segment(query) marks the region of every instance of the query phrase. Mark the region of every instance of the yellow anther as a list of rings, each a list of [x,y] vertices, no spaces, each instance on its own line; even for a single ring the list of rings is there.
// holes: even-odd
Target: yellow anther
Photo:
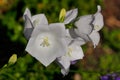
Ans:
[[[99,29],[99,27],[100,26],[96,25],[94,27],[95,30]]]
[[[36,27],[39,23],[39,21],[41,20],[37,19],[33,21],[33,25]]]
[[[73,50],[72,48],[68,48],[68,54],[70,57]]]
[[[50,45],[48,37],[44,37],[43,40],[43,42],[39,45],[45,47],[51,46]]]

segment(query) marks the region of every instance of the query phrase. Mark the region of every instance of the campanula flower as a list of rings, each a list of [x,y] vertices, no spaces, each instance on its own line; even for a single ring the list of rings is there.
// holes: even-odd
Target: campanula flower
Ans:
[[[47,21],[43,21],[48,19],[43,19],[47,17],[43,17],[42,22],[44,23],[37,25],[39,26],[34,27],[33,31],[30,38],[26,48],[26,51],[29,53],[38,60],[45,66],[47,66],[52,62],[58,57],[65,55],[67,49],[65,48],[67,48],[65,36],[65,27],[63,23],[55,23],[49,24],[45,23]]]
[[[73,29],[75,30],[70,34],[73,34],[73,32],[79,37],[80,37],[86,41],[84,42],[89,42],[89,41],[93,43],[95,49],[96,45],[98,45],[98,44],[100,40],[100,36],[98,32],[101,28],[102,29],[104,23],[103,22],[103,17],[100,11],[101,11],[101,7],[99,6],[98,5],[98,10],[95,14],[82,16],[78,18],[78,19],[75,23],[75,27],[76,25],[77,29]]]

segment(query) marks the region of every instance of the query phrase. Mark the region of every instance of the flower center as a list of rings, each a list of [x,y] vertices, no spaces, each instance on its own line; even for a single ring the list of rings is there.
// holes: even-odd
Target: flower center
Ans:
[[[47,36],[42,38],[44,39],[43,40],[41,44],[40,45],[40,46],[45,47],[51,46],[50,45],[49,40]]]
[[[39,23],[39,21],[41,20],[37,19],[33,21],[33,25],[36,27]]]
[[[68,54],[70,57],[73,50],[72,48],[68,48]]]

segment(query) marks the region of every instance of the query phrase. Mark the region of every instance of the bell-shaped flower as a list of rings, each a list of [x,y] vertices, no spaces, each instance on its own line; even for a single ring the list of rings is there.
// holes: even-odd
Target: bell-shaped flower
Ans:
[[[58,64],[59,64],[61,68],[61,72],[63,75],[67,75],[68,74],[70,65],[72,61],[75,61],[83,58],[84,55],[82,49],[79,44],[78,44],[75,42],[74,42],[70,44],[67,49],[67,53],[63,56],[56,59],[58,60],[56,60]]]
[[[67,46],[65,36],[65,27],[63,23],[54,23],[52,24],[40,24],[34,28],[34,29],[27,45],[26,50],[26,51],[38,60],[45,66],[47,66],[52,62],[58,57],[65,55],[65,54],[67,50]],[[48,19],[44,19],[42,20],[46,20]]]
[[[24,34],[27,40],[29,40],[29,39],[31,36],[33,29],[40,24],[48,24],[48,22],[44,14],[39,14],[32,16],[31,17],[31,13],[29,9],[27,7],[24,13],[23,18],[25,21]]]
[[[81,16],[75,23],[75,27],[76,25],[77,29],[73,29],[75,30],[70,34],[73,34],[73,32],[77,34],[78,37],[80,37],[86,41],[86,42],[91,41],[93,44],[95,48],[96,46],[96,44],[97,46],[100,40],[100,36],[98,32],[96,31],[98,31],[102,28],[104,23],[103,22],[103,17],[101,13],[100,14],[101,8],[102,7],[98,6],[98,10],[95,14],[91,15]]]
[[[97,12],[93,15],[94,19],[92,23],[94,27],[94,29],[89,36],[92,41],[92,42],[94,46],[94,48],[97,46],[100,40],[100,36],[98,32],[98,31],[102,29],[104,25],[103,16],[101,13],[101,6],[98,5],[97,8],[98,8]]]

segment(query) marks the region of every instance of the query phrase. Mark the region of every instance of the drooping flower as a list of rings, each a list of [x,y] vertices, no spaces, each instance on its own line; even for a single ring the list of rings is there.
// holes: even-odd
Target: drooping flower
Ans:
[[[98,31],[102,29],[104,25],[103,16],[101,13],[101,7],[99,5],[97,6],[98,10],[93,16],[94,16],[94,19],[92,23],[94,27],[94,28],[90,35],[89,36],[92,41],[92,42],[94,46],[94,48],[97,46],[100,40],[100,36],[98,32]]]
[[[43,25],[44,21],[43,21],[43,23],[38,25],[39,26],[34,27],[34,29],[32,33],[26,48],[26,51],[29,53],[38,60],[44,65],[47,66],[52,62],[58,57],[63,56],[66,52],[67,44],[66,46],[65,31],[65,27],[63,23],[59,23],[47,24],[48,23],[44,24]],[[43,19],[47,17],[43,17],[42,21],[43,20],[48,20],[47,19]]]
[[[85,42],[91,41],[93,44],[95,49],[96,45],[98,45],[98,44],[100,40],[100,36],[98,32],[101,28],[102,30],[103,25],[104,25],[103,21],[103,17],[100,11],[101,11],[101,7],[99,6],[98,5],[98,10],[95,14],[91,15],[81,16],[75,23],[75,27],[76,25],[77,29],[73,29],[75,30],[70,34],[73,34],[73,32],[79,37],[80,37],[85,40]]]
[[[29,39],[31,36],[33,29],[40,24],[48,24],[48,22],[44,14],[39,14],[32,16],[31,17],[31,13],[29,9],[27,7],[24,13],[23,18],[25,21],[24,34],[27,40],[29,40]]]

